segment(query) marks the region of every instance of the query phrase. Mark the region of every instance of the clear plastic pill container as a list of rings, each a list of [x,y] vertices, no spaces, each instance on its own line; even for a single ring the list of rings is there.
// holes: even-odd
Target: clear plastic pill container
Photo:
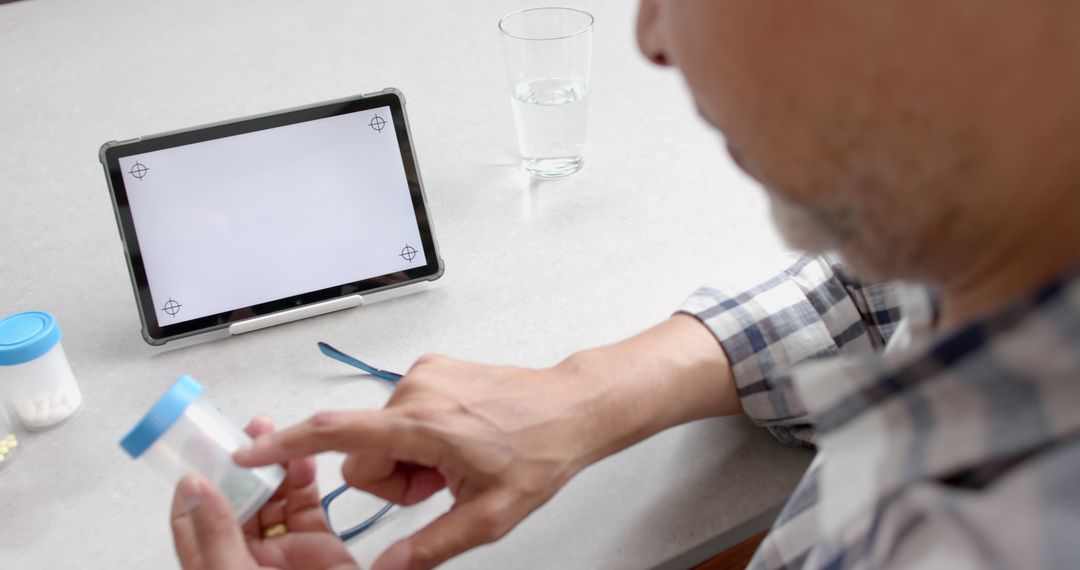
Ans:
[[[251,443],[251,438],[200,397],[203,387],[189,375],[182,375],[143,418],[120,442],[122,448],[133,458],[148,465],[174,487],[187,474],[198,473],[223,492],[240,522],[245,522],[263,506],[283,481],[285,474],[284,469],[278,465],[249,469],[237,466],[230,457],[234,451]]]
[[[14,314],[0,320],[0,391],[24,426],[31,430],[42,430],[55,426],[71,417],[82,405],[82,396],[61,344],[61,330],[54,316],[42,310]]]

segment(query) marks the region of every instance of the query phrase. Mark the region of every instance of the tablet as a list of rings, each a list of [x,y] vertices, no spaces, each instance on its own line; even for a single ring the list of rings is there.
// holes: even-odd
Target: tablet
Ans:
[[[105,171],[146,341],[154,345],[265,316],[369,293],[440,278],[442,269],[406,117],[403,95],[390,88],[382,92],[104,145],[99,155]]]

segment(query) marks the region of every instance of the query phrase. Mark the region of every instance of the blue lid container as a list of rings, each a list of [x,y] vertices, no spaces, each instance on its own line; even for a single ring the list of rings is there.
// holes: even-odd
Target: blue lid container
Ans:
[[[62,332],[56,320],[50,313],[43,311],[32,311],[14,314],[0,320],[0,365],[7,366],[19,365],[36,359],[46,354],[61,340]]]
[[[133,458],[137,459],[165,433],[184,413],[190,404],[202,394],[203,388],[198,382],[188,375],[182,375],[151,408],[138,424],[124,436],[120,443],[122,448]]]

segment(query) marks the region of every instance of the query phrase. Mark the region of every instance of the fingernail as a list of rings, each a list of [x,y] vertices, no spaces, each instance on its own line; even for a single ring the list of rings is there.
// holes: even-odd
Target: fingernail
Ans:
[[[177,492],[180,504],[186,513],[190,513],[200,505],[204,496],[204,490],[203,483],[199,477],[194,475],[188,475],[180,481]]]
[[[399,542],[382,554],[376,561],[371,570],[408,570],[412,552],[410,545],[406,542]]]

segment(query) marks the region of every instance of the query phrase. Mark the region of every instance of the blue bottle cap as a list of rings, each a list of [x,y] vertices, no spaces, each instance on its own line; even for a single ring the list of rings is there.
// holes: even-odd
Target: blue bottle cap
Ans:
[[[187,408],[202,393],[203,388],[196,380],[185,374],[180,377],[151,408],[138,424],[121,439],[120,445],[133,459],[137,459],[171,427],[183,414]]]
[[[32,361],[49,352],[61,339],[61,330],[55,319],[50,313],[43,311],[31,311],[14,314],[0,320],[0,365],[10,366]]]

